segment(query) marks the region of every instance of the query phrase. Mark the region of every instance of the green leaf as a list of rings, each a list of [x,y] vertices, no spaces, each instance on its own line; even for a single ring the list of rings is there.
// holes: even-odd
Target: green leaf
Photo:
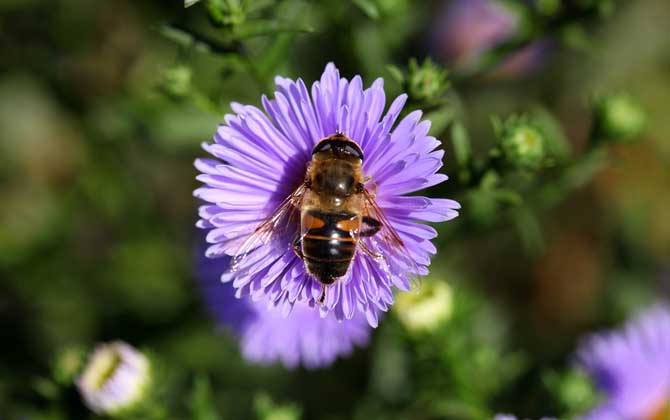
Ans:
[[[526,206],[517,206],[514,210],[515,219],[514,220],[519,234],[526,251],[532,254],[536,254],[542,251],[544,247],[544,238],[540,221],[532,210],[532,209]]]
[[[493,191],[484,189],[477,188],[468,192],[467,197],[467,201],[468,215],[475,224],[482,227],[492,226],[495,222],[496,218],[499,214],[497,200]]]
[[[564,44],[569,47],[578,50],[589,52],[595,51],[595,46],[592,39],[591,39],[583,26],[577,23],[570,23],[561,28],[560,37]]]
[[[245,3],[245,8],[248,14],[256,13],[276,4],[274,0],[254,0]]]
[[[302,411],[299,406],[291,403],[287,404],[279,404],[274,402],[270,396],[265,393],[258,393],[254,399],[254,407],[256,414],[257,420],[299,420],[302,416]]]
[[[523,202],[523,198],[518,192],[511,189],[503,188],[494,191],[493,193],[497,201],[506,204],[515,205],[519,205]]]
[[[205,37],[189,29],[172,25],[164,25],[159,28],[160,33],[167,38],[181,46],[188,48],[192,48],[198,51],[209,53],[219,53],[236,52],[236,46],[226,46],[223,42]]]
[[[455,115],[455,112],[453,108],[450,104],[447,104],[442,106],[436,110],[426,113],[425,116],[426,119],[430,120],[431,124],[429,134],[437,137],[444,133],[444,132],[453,120]]]
[[[191,418],[195,420],[220,420],[220,418],[216,411],[215,405],[213,399],[211,388],[208,378],[204,375],[198,375],[195,379],[190,401],[191,409]]]
[[[498,173],[493,169],[488,169],[481,178],[480,183],[480,188],[483,190],[492,190],[496,189],[500,181],[500,177]]]
[[[608,162],[606,150],[596,149],[595,150],[581,157],[565,168],[558,178],[553,182],[545,186],[540,192],[540,199],[541,205],[547,208],[554,206],[558,203],[571,192],[583,186],[591,180],[596,173],[603,169]]]
[[[379,10],[376,4],[373,0],[352,0],[354,4],[360,8],[368,17],[374,20],[378,19],[380,15]]]
[[[293,41],[295,37],[295,34],[281,34],[275,38],[271,45],[266,49],[263,55],[256,60],[256,68],[261,77],[269,83],[270,83],[275,74],[284,74],[281,72],[285,71],[287,66],[285,58],[290,55],[290,51],[293,46]]]
[[[549,16],[554,15],[560,11],[561,5],[561,0],[538,0],[536,4],[537,9],[542,15]]]
[[[258,20],[249,21],[242,23],[234,27],[233,33],[232,37],[236,40],[261,36],[277,35],[283,33],[313,33],[316,29],[306,24],[298,24],[291,22],[285,22],[272,20],[256,19]]]
[[[202,0],[184,0],[184,7],[187,8],[192,6],[201,1]]]
[[[504,128],[504,123],[501,117],[497,115],[492,115],[489,117],[493,128],[494,133],[496,137],[500,137],[502,135]]]
[[[553,114],[543,107],[534,107],[529,114],[529,117],[532,122],[541,129],[545,140],[544,145],[547,150],[547,155],[559,160],[567,158],[570,154],[570,144],[564,132],[560,122]]]
[[[451,133],[452,142],[456,159],[460,167],[466,167],[469,165],[472,154],[469,136],[465,127],[460,121],[456,121],[452,126]]]
[[[389,73],[391,76],[398,84],[402,85],[404,82],[405,77],[403,71],[398,67],[394,65],[388,65],[386,68]]]

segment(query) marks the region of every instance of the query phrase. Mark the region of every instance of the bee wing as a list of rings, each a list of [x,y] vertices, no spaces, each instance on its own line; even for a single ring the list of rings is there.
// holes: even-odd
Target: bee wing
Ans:
[[[424,274],[419,266],[412,256],[412,254],[390,222],[376,202],[373,195],[365,188],[364,193],[365,209],[364,214],[369,217],[376,220],[381,223],[380,230],[375,234],[369,237],[360,239],[366,241],[367,246],[375,253],[374,257],[393,284],[397,284],[397,278],[399,275],[405,279],[400,279],[401,283],[408,282],[412,291],[416,291],[420,290],[420,276]]]
[[[289,233],[291,229],[297,226],[299,211],[306,188],[302,183],[296,190],[280,203],[277,207],[264,221],[260,223],[248,237],[241,237],[243,241],[233,256],[232,262],[228,271],[235,272],[240,270],[244,262],[255,250],[264,245],[269,243],[273,238],[280,237]]]

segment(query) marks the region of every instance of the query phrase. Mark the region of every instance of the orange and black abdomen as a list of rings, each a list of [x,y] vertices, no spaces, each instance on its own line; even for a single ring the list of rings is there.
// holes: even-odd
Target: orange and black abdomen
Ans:
[[[326,212],[315,209],[309,209],[302,212],[301,222],[302,238],[301,244],[303,257],[308,272],[324,284],[332,284],[336,279],[345,275],[355,254],[356,244],[356,238],[361,225],[360,217],[352,213],[344,212]]]

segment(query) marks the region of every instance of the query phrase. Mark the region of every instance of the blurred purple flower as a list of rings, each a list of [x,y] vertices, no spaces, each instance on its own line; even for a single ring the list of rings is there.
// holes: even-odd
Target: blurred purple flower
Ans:
[[[309,369],[325,367],[333,363],[337,357],[349,355],[356,346],[365,346],[369,340],[371,330],[363,314],[358,313],[351,320],[337,321],[331,313],[325,319],[320,317],[319,312],[301,302],[295,305],[292,315],[288,318],[283,317],[277,308],[269,309],[266,300],[255,302],[248,296],[237,300],[233,284],[220,282],[220,273],[226,269],[231,258],[212,259],[201,257],[198,271],[203,297],[210,313],[220,326],[228,329],[240,340],[241,352],[248,361],[261,364],[269,364],[279,361],[287,368],[295,368],[300,364]]]
[[[452,200],[404,195],[444,182],[448,176],[438,173],[444,152],[436,149],[441,142],[428,135],[430,121],[421,121],[421,111],[413,111],[396,124],[407,96],[402,94],[394,100],[384,116],[385,100],[382,79],[377,79],[370,88],[364,90],[361,78],[357,75],[350,81],[341,77],[333,63],[327,65],[321,79],[312,85],[311,95],[302,79],[295,81],[281,77],[275,78],[278,89],[274,99],[262,98],[265,113],[256,107],[232,103],[233,115],[226,115],[224,124],[220,125],[212,143],[202,147],[218,159],[197,159],[195,165],[203,173],[196,178],[206,184],[194,192],[195,196],[209,203],[200,207],[198,227],[208,229],[207,241],[211,244],[206,253],[209,258],[235,254],[240,244],[287,197],[302,183],[312,150],[318,141],[339,131],[357,142],[365,154],[363,171],[376,186],[376,201],[404,242],[422,274],[426,274],[431,255],[437,251],[431,241],[438,233],[431,227],[417,222],[441,222],[457,217],[459,204]],[[222,281],[231,281],[238,298],[249,295],[255,300],[268,300],[275,306],[280,306],[286,316],[295,305],[308,312],[321,295],[321,284],[306,273],[303,263],[291,249],[296,226],[287,234],[259,247],[234,272],[222,273]],[[378,311],[386,311],[394,300],[392,287],[407,291],[410,287],[408,264],[395,261],[390,270],[382,268],[377,260],[358,252],[347,274],[328,288],[325,302],[320,307],[322,317],[332,311],[338,320],[354,318],[357,312],[364,313],[372,327],[378,324]]]
[[[521,23],[520,15],[507,3],[497,0],[451,0],[447,4],[438,15],[433,33],[433,49],[441,61],[461,72],[475,71],[479,66],[484,53],[518,34]],[[492,71],[491,75],[497,77],[512,77],[525,74],[535,69],[548,48],[549,40],[541,40],[526,46],[508,56]]]
[[[439,50],[455,67],[467,67],[473,64],[483,52],[503,41],[516,30],[519,17],[501,3],[495,0],[451,0],[438,16],[435,35]]]
[[[586,339],[578,352],[578,362],[593,379],[597,387],[605,396],[604,402],[582,418],[590,420],[648,420],[666,418],[670,411],[670,305],[660,304],[647,310],[618,330],[597,334]]]
[[[548,39],[540,39],[510,54],[501,61],[500,64],[491,71],[490,76],[494,77],[511,78],[526,75],[533,72],[538,69],[551,46],[552,42]]]
[[[513,415],[505,414],[497,414],[494,418],[493,420],[517,420],[517,417]],[[543,417],[539,420],[556,420],[555,418]]]

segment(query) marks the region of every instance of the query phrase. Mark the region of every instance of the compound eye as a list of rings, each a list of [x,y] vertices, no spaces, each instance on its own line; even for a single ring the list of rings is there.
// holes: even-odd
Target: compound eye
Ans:
[[[327,141],[322,141],[315,146],[312,153],[313,155],[318,153],[321,152],[330,151],[332,148],[331,143]]]
[[[363,154],[361,150],[357,145],[347,144],[344,148],[344,152],[347,154],[354,156],[362,160],[363,160]]]

